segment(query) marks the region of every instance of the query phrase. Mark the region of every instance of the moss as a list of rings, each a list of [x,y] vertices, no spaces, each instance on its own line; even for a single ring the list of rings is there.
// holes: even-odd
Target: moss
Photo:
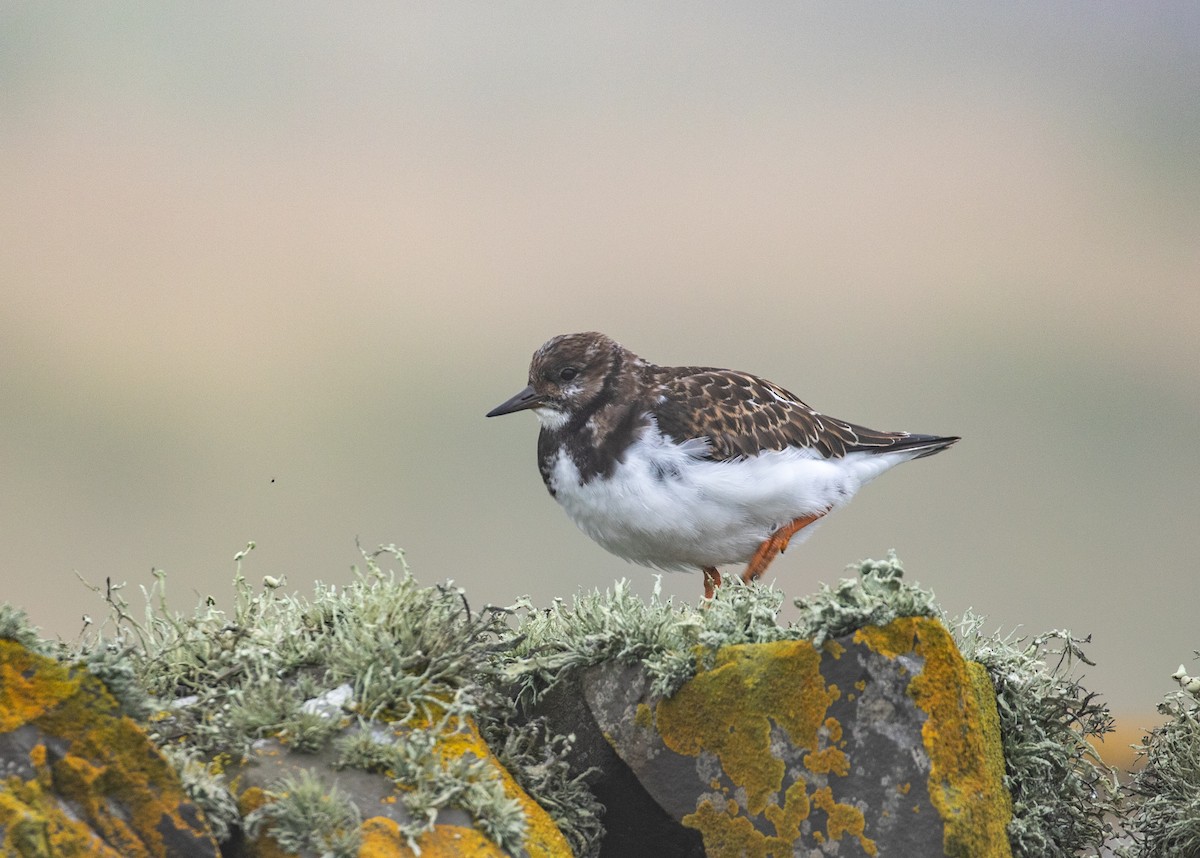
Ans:
[[[908,693],[918,707],[929,715],[922,728],[923,743],[930,761],[929,792],[934,805],[945,824],[944,845],[945,855],[977,858],[1011,855],[1005,832],[1013,810],[996,759],[998,733],[994,707],[981,706],[980,676],[965,664],[948,632],[935,620],[913,617],[897,619],[884,628],[860,628],[854,638],[889,658],[912,652],[922,659],[925,667],[909,682]]]

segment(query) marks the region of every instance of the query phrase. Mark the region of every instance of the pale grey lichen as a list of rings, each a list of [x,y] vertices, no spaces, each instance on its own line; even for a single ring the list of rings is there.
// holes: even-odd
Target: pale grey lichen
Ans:
[[[282,776],[265,791],[267,802],[246,816],[244,822],[248,836],[255,838],[266,835],[291,854],[312,853],[323,858],[355,858],[358,854],[362,839],[360,827],[362,820],[360,811],[336,783],[327,783],[305,769],[298,774]]]
[[[512,774],[520,786],[550,814],[568,841],[576,858],[596,858],[604,832],[602,821],[603,809],[587,786],[588,770],[573,774],[569,762],[575,741],[575,736],[554,735],[547,727],[542,718],[515,725],[509,721],[489,721],[484,734],[501,764]]]
[[[53,646],[42,639],[37,628],[31,622],[26,612],[22,609],[8,603],[0,603],[0,639],[7,639],[12,640],[32,651],[41,654],[48,654]]]
[[[969,612],[951,627],[963,657],[986,667],[995,690],[1006,770],[1005,783],[1013,798],[1013,818],[1007,830],[1015,858],[1073,858],[1078,855],[1097,855],[1114,832],[1112,822],[1119,812],[1120,791],[1115,771],[1104,764],[1091,740],[1099,740],[1112,730],[1112,716],[1096,694],[1085,690],[1076,674],[1080,665],[1092,665],[1081,648],[1082,643],[1066,631],[1053,631],[1030,639],[982,633],[984,618]]]
[[[1164,723],[1151,729],[1137,748],[1142,765],[1136,772],[1128,789],[1130,797],[1124,828],[1137,846],[1127,850],[1127,854],[1139,858],[1168,858],[1200,855],[1200,703],[1181,680],[1184,689],[1167,694],[1157,710],[1167,718]],[[1185,675],[1174,677],[1179,680],[1190,678]]]
[[[933,593],[903,579],[903,566],[894,551],[889,551],[884,561],[866,560],[846,568],[855,576],[841,579],[835,587],[821,583],[820,590],[812,596],[796,599],[794,603],[801,613],[794,626],[798,636],[812,640],[814,646],[822,646],[827,639],[841,637],[868,626],[885,626],[899,617],[933,617],[944,619],[943,613],[936,603]]]
[[[160,749],[178,773],[185,793],[192,802],[201,808],[211,831],[218,841],[225,842],[241,824],[241,815],[236,801],[213,764],[205,760],[196,752],[177,745],[168,745]]]

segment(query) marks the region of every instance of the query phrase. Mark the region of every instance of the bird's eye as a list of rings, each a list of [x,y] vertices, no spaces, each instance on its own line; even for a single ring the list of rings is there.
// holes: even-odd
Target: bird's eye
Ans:
[[[559,379],[563,381],[572,381],[578,374],[578,370],[573,367],[566,367],[559,371]]]

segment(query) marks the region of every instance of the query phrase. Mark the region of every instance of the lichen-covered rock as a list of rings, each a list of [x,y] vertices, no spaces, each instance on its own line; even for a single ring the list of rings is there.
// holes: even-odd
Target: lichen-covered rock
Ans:
[[[102,682],[81,669],[68,668],[12,640],[0,641],[0,856],[98,856],[102,858],[173,858],[177,856],[217,858],[217,845],[205,827],[203,816],[185,797],[177,775],[133,721],[123,716]]]
[[[725,646],[671,698],[654,697],[642,667],[607,663],[591,667],[542,702],[559,729],[582,733],[580,766],[600,765],[594,789],[608,807],[603,855],[636,856],[893,856],[944,855],[980,858],[1011,855],[1005,829],[1012,807],[1005,789],[994,698],[986,672],[962,659],[948,633],[936,619],[909,617],[832,640],[819,649],[803,639]]]
[[[368,858],[449,858],[453,856],[523,856],[527,858],[571,858],[571,848],[548,814],[521,788],[499,762],[469,718],[448,717],[438,723],[381,724],[357,723],[345,728],[339,739],[314,752],[299,752],[274,739],[258,741],[245,761],[227,770],[244,816],[264,818],[261,826],[251,826],[251,836],[227,851],[250,858],[273,858],[308,854],[314,835],[323,836],[320,851],[339,852],[331,844],[340,836],[346,853]],[[375,747],[382,756],[399,743],[427,740],[413,735],[420,730],[431,734],[426,771],[421,783],[407,782],[396,770],[368,764],[367,769],[344,765],[348,741]],[[480,793],[489,785],[495,786],[491,796],[479,796],[478,803],[488,805],[489,814],[479,819],[460,806],[427,806],[436,813],[436,825],[410,840],[414,814],[409,805],[415,792],[432,789],[431,801],[453,803],[452,790],[473,789]],[[353,831],[316,832],[317,826],[331,814],[313,802],[293,808],[283,806],[287,800],[279,783],[300,783],[306,777],[315,788],[317,802],[336,794],[353,815]],[[509,853],[480,830],[506,814],[511,821],[520,818],[523,836]],[[469,772],[470,782],[441,775],[457,768],[459,775]]]

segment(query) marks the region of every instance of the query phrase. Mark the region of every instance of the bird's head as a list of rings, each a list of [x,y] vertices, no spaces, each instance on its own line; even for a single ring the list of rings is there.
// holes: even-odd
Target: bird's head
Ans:
[[[533,410],[545,428],[555,429],[565,425],[573,415],[592,408],[603,397],[616,395],[612,373],[627,357],[638,360],[611,338],[597,332],[557,335],[534,352],[529,371],[529,383],[527,387],[489,412],[488,417],[498,416],[524,410]]]

